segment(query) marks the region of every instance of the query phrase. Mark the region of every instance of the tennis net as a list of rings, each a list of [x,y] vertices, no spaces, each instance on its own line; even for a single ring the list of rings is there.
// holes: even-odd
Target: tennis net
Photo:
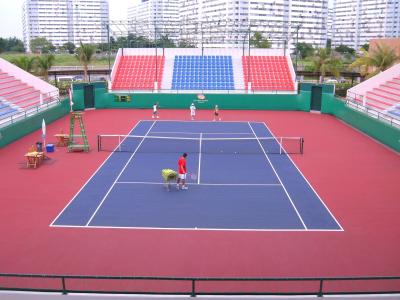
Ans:
[[[224,154],[303,154],[304,140],[302,137],[241,137],[211,138],[159,136],[115,135],[108,135],[98,135],[98,151],[144,153],[199,153]]]

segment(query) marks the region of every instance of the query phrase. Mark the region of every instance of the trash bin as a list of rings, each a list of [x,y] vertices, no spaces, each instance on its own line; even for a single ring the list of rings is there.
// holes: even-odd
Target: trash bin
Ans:
[[[42,142],[37,142],[36,145],[36,151],[39,152],[43,152]]]
[[[54,144],[47,144],[46,147],[46,152],[54,152]]]

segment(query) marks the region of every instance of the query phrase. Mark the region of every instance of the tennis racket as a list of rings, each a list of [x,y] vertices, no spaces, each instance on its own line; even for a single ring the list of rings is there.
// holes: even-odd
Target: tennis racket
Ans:
[[[190,179],[195,181],[195,179],[196,181],[198,177],[196,173],[189,173],[189,175]]]

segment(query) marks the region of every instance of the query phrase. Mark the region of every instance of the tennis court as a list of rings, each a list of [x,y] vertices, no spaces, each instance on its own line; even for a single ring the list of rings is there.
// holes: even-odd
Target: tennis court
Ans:
[[[53,221],[52,226],[87,227],[179,229],[249,230],[316,230],[339,231],[343,230],[327,207],[291,159],[289,154],[302,155],[303,140],[299,138],[275,138],[264,122],[193,122],[171,121],[141,121],[130,131],[129,136],[105,135],[99,138],[99,150],[110,151],[110,155],[69,203]],[[187,151],[188,172],[196,174],[193,178],[188,178],[189,189],[184,191],[173,188],[169,192],[165,189],[161,175],[161,169],[166,168],[176,169],[178,157]]]

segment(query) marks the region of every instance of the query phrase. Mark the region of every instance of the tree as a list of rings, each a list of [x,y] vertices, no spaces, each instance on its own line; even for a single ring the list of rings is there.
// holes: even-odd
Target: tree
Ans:
[[[342,45],[337,46],[335,49],[336,52],[343,54],[348,54],[353,55],[355,54],[355,50],[352,48],[342,44]]]
[[[157,47],[168,48],[175,48],[176,46],[173,40],[169,39],[168,35],[162,35],[156,42]]]
[[[25,52],[25,48],[23,42],[20,40],[14,37],[10,38],[9,37],[6,41],[7,45],[6,47],[6,51],[15,52]]]
[[[35,62],[35,57],[23,56],[19,56],[19,57],[13,59],[11,62],[20,68],[28,72],[32,72]]]
[[[70,42],[66,42],[68,43],[65,43],[59,48],[65,51],[68,51],[69,54],[74,54],[75,52],[75,48],[76,48],[74,43]]]
[[[80,61],[84,68],[84,80],[88,82],[88,66],[90,63],[94,54],[95,54],[96,48],[92,45],[88,44],[84,44],[80,41],[80,47],[77,48],[75,57]]]
[[[43,76],[46,81],[48,81],[48,72],[54,63],[55,58],[54,55],[50,54],[51,55],[44,55],[37,57],[36,61],[39,72],[40,75]]]
[[[39,38],[35,38],[30,41],[30,48],[31,52],[36,53],[45,54],[56,51],[55,50],[55,48],[51,42],[49,42],[46,38],[38,37]]]
[[[326,46],[326,48],[331,49],[332,47],[332,40],[331,39],[327,39]]]
[[[271,48],[271,44],[268,39],[263,37],[262,33],[256,31],[250,39],[250,45],[251,45],[257,48]]]
[[[183,39],[179,41],[178,46],[180,48],[195,48],[195,46],[193,42],[188,39]]]
[[[5,52],[7,49],[7,41],[5,39],[1,38],[0,39],[0,53]]]
[[[369,45],[370,44],[366,43],[360,47],[362,48],[360,49],[364,49],[365,51],[369,51]]]
[[[303,59],[310,56],[314,53],[314,49],[312,45],[307,43],[299,43],[298,42],[297,47],[298,52],[299,50],[300,58]]]
[[[336,78],[340,76],[340,72],[343,67],[341,60],[336,53],[325,48],[319,48],[313,56],[311,61],[312,63],[313,70],[319,73],[320,77],[319,82],[322,83],[327,72],[332,73]]]
[[[361,48],[362,54],[348,67],[353,68],[359,68],[361,75],[366,76],[367,79],[381,72],[386,70],[396,63],[400,58],[394,51],[396,50],[386,45],[378,45],[371,53]]]

